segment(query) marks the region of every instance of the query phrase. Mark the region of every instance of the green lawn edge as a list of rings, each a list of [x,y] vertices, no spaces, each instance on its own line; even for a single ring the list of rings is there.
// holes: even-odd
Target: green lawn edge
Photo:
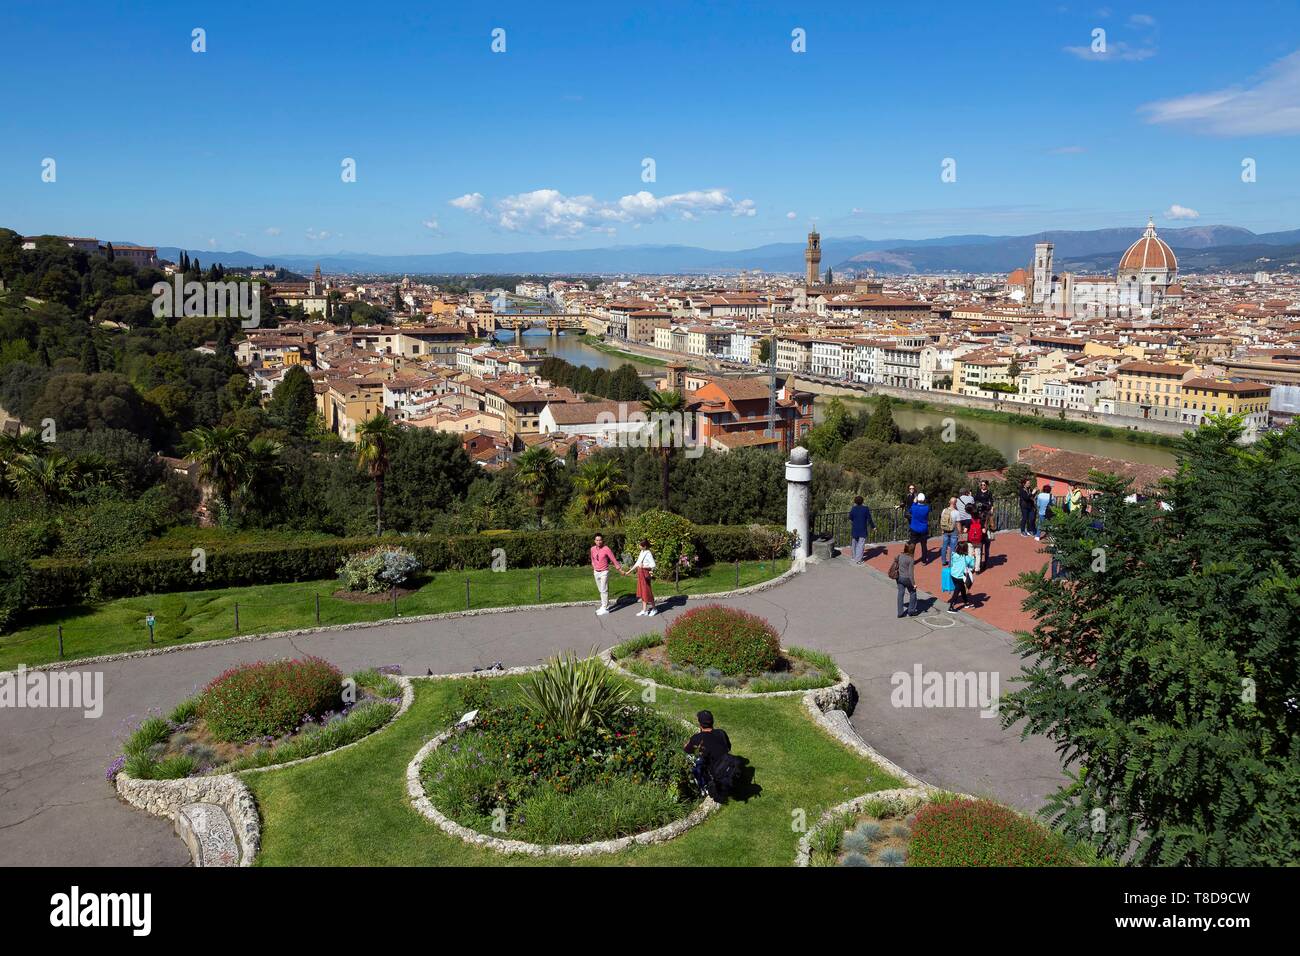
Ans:
[[[668,843],[580,859],[509,856],[467,844],[446,834],[410,806],[406,791],[406,766],[423,744],[445,728],[459,704],[459,680],[415,680],[415,700],[410,710],[381,733],[365,739],[347,751],[294,767],[240,775],[255,797],[262,820],[262,849],[255,864],[265,866],[553,866],[557,865],[654,866],[791,866],[804,827],[812,827],[826,809],[864,793],[901,786],[900,782],[823,731],[807,716],[801,696],[776,699],[723,699],[661,689],[655,704],[664,711],[687,719],[706,706],[732,738],[734,752],[750,760],[760,792],[745,802],[728,801],[705,821]]]

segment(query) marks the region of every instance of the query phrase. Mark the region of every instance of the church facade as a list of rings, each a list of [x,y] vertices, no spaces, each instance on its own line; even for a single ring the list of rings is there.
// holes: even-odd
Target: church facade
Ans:
[[[1056,274],[1053,269],[1054,247],[1049,241],[1035,244],[1034,261],[1028,269],[1017,269],[1008,277],[1007,284],[1013,299],[1039,308],[1046,314],[1064,317],[1149,317],[1164,307],[1181,305],[1183,289],[1177,282],[1177,259],[1171,248],[1157,235],[1153,221],[1149,220],[1143,233],[1121,257],[1115,276],[1084,276],[1071,273]]]

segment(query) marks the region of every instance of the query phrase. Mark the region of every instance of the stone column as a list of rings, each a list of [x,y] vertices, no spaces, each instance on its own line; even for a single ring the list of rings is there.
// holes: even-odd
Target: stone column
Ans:
[[[786,529],[796,534],[792,555],[796,564],[809,556],[809,519],[812,473],[809,452],[800,446],[793,449],[785,466],[787,485],[787,516]]]

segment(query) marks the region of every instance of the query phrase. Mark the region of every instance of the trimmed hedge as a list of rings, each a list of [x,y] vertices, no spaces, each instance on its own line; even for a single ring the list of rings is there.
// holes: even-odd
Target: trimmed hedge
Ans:
[[[92,561],[46,558],[32,560],[26,582],[26,607],[61,607],[99,600],[162,593],[336,578],[339,567],[353,554],[381,545],[400,545],[415,554],[423,569],[430,572],[491,568],[494,549],[503,548],[509,567],[581,566],[588,563],[591,540],[597,529],[522,531],[453,536],[392,535],[307,541],[293,547],[282,544],[207,549],[204,556],[206,569],[200,573],[192,569],[197,559],[190,550],[111,556]],[[696,526],[695,542],[702,564],[772,558],[789,554],[789,537],[783,529],[724,526]],[[605,533],[607,543],[618,553],[624,549],[624,534],[617,530]]]

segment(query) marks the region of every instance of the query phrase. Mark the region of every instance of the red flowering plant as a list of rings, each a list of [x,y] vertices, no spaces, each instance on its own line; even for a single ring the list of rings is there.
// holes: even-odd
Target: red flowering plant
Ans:
[[[234,742],[283,735],[341,705],[343,675],[337,668],[320,658],[309,658],[245,664],[229,669],[212,681],[200,695],[197,713],[215,739]]]
[[[927,803],[915,814],[907,863],[912,866],[1026,866],[1031,867],[1080,865],[1080,860],[1072,854],[1062,838],[1006,807],[987,800],[957,800]]]
[[[728,676],[755,675],[769,670],[778,662],[780,647],[778,634],[771,624],[757,615],[711,603],[680,615],[665,631],[665,648],[669,659],[680,666],[691,665],[702,669],[713,668]]]

